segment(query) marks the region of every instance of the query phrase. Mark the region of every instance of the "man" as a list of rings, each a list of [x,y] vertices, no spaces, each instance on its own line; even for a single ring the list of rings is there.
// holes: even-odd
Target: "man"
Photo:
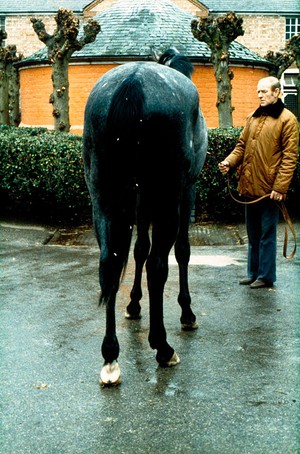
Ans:
[[[248,277],[240,281],[240,285],[249,285],[253,289],[271,287],[276,280],[276,242],[279,208],[276,203],[285,199],[296,165],[298,157],[299,131],[297,119],[284,105],[280,98],[280,81],[274,77],[267,77],[260,80],[257,87],[257,92],[260,102],[260,107],[253,113],[247,117],[246,124],[234,149],[219,165],[220,170],[224,175],[231,169],[241,165],[238,188],[240,195],[244,196],[245,201],[250,201],[270,193],[270,196],[254,204],[246,205],[246,223],[248,238]]]

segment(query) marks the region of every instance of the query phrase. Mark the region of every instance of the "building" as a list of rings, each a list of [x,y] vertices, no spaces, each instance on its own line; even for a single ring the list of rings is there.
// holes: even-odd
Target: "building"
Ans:
[[[206,16],[210,13],[221,14],[232,11],[243,18],[245,33],[243,37],[239,37],[237,41],[261,56],[265,56],[268,50],[278,51],[285,46],[285,42],[295,34],[300,33],[300,5],[299,0],[274,0],[270,2],[266,0],[245,1],[241,0],[172,0],[175,5],[196,16]],[[54,15],[61,6],[72,10],[81,20],[85,20],[109,8],[119,0],[27,0],[23,3],[19,0],[0,0],[0,28],[6,29],[8,35],[6,44],[16,44],[19,51],[27,57],[40,49],[43,45],[35,35],[29,18],[33,16],[42,17],[50,33],[55,27]]]
[[[265,1],[248,2],[246,6],[243,1],[217,1],[206,0],[202,2],[195,0],[95,0],[91,2],[75,0],[46,1],[36,0],[27,1],[25,6],[15,0],[8,2],[0,0],[0,20],[9,35],[5,44],[16,43],[20,52],[29,57],[20,66],[21,80],[22,124],[34,125],[38,124],[49,127],[53,124],[52,107],[48,102],[52,90],[50,74],[51,70],[47,62],[46,54],[42,49],[43,45],[34,33],[30,20],[31,16],[42,17],[49,34],[55,29],[54,17],[60,5],[70,9],[83,21],[93,17],[100,22],[102,29],[95,42],[84,47],[81,51],[74,54],[69,70],[70,84],[70,116],[73,132],[80,132],[82,128],[84,106],[88,95],[96,80],[105,72],[115,65],[125,61],[151,58],[151,45],[162,51],[171,44],[190,57],[196,69],[193,79],[199,90],[203,112],[210,127],[217,127],[216,88],[212,67],[209,61],[210,52],[206,45],[195,40],[190,31],[190,21],[196,16],[207,16],[209,12],[223,14],[232,9],[244,19],[245,36],[238,38],[231,48],[230,61],[234,72],[233,87],[234,125],[238,126],[243,124],[247,114],[258,105],[255,97],[245,97],[244,85],[246,80],[249,93],[255,93],[257,80],[268,74],[268,64],[263,58],[267,50],[279,50],[285,44],[285,33],[297,32],[299,25],[299,18],[297,14],[297,4],[299,0],[274,1],[272,6]],[[293,84],[297,68],[292,68],[285,80],[291,83],[287,94],[295,98],[295,88]]]

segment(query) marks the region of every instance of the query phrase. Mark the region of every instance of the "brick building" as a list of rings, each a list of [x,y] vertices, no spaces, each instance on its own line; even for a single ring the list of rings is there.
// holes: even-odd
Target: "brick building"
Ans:
[[[92,16],[100,22],[102,30],[95,43],[89,44],[80,52],[73,55],[69,71],[70,81],[70,112],[72,131],[77,132],[82,131],[83,111],[88,94],[98,77],[116,64],[131,59],[150,59],[150,46],[154,44],[162,50],[173,43],[193,60],[196,70],[193,79],[199,90],[201,98],[201,105],[209,126],[213,127],[217,126],[216,87],[212,68],[209,62],[209,51],[206,45],[194,39],[190,31],[190,20],[196,16],[207,16],[209,12],[222,15],[231,9],[244,18],[245,35],[232,44],[230,60],[234,71],[233,87],[234,125],[243,125],[246,114],[258,104],[255,96],[245,99],[245,81],[248,93],[255,93],[257,80],[268,73],[268,66],[262,57],[269,49],[278,50],[284,46],[285,39],[289,34],[299,31],[299,0],[274,0],[271,5],[265,1],[248,2],[247,5],[242,1],[186,0],[129,1],[125,0],[95,0],[91,2],[80,0],[54,0],[50,2],[38,0],[28,0],[25,5],[15,0],[6,1],[0,0],[0,24],[8,33],[6,44],[17,44],[18,50],[28,57],[21,66],[21,86],[22,120],[23,124],[30,125],[40,124],[51,127],[53,123],[51,109],[48,100],[52,90],[50,77],[51,69],[47,63],[45,52],[34,53],[43,47],[34,32],[30,20],[32,16],[41,17],[46,25],[47,32],[51,33],[55,26],[54,16],[61,5],[72,10],[83,22]],[[131,29],[120,38],[120,31],[127,19]],[[136,16],[142,5],[148,13],[143,19]],[[298,71],[294,67],[289,74],[289,81],[293,83],[293,74]],[[158,10],[162,3],[167,5],[167,12]],[[120,13],[117,17],[118,25],[113,15],[114,7]],[[177,21],[177,25],[172,24],[175,16]]]
[[[299,0],[274,0],[270,2],[266,0],[245,1],[241,0],[171,0],[175,5],[194,15],[201,16],[206,16],[210,13],[217,14],[223,14],[231,10],[243,18],[244,36],[238,38],[237,41],[263,57],[268,50],[277,51],[284,47],[287,39],[300,32],[300,5]],[[56,23],[53,18],[59,7],[64,7],[72,10],[80,19],[85,20],[109,8],[120,0],[96,0],[92,1],[86,0],[27,0],[23,3],[19,0],[0,0],[0,28],[6,29],[8,35],[6,44],[16,44],[19,51],[27,57],[43,46],[36,36],[31,25],[30,16],[42,17],[50,33]]]

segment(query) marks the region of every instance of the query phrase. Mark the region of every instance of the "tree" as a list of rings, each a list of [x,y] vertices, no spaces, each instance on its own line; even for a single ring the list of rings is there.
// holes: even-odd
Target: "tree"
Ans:
[[[219,127],[232,127],[232,113],[233,109],[231,101],[232,86],[231,81],[234,77],[233,72],[229,67],[229,50],[230,44],[239,36],[241,36],[245,33],[242,27],[243,19],[236,16],[234,12],[227,12],[226,15],[217,17],[212,15],[199,20],[193,20],[191,24],[192,32],[195,38],[206,43],[211,51],[211,61],[214,68],[217,85],[217,103],[219,122]]]
[[[20,54],[17,54],[17,50],[15,45],[8,45],[7,48],[7,64],[6,69],[8,80],[8,97],[9,119],[9,124],[14,126],[18,126],[21,120],[20,105],[20,81],[19,70],[14,64],[22,59],[24,57]]]
[[[7,37],[6,31],[0,30],[0,124],[2,124],[18,126],[20,122],[20,117],[19,94],[20,88],[19,71],[14,65],[14,63],[22,59],[22,55],[18,54],[15,45],[10,45],[6,47],[2,46],[3,42]]]
[[[294,35],[291,39],[286,42],[286,45],[282,52],[278,52],[268,51],[264,58],[268,60],[272,65],[270,72],[270,74],[280,79],[285,70],[287,69],[295,62],[296,66],[298,67],[299,71],[296,87],[297,91],[298,106],[297,107],[298,114],[298,118],[300,118],[300,35]]]
[[[52,78],[53,90],[49,102],[53,104],[54,127],[56,131],[60,131],[69,132],[70,128],[69,113],[69,89],[68,66],[71,57],[74,52],[80,50],[87,44],[95,41],[96,37],[100,30],[100,25],[94,20],[90,20],[84,25],[82,33],[78,39],[79,29],[79,19],[74,16],[72,11],[60,7],[55,17],[56,25],[56,29],[52,35],[47,33],[43,21],[36,18],[30,18],[34,29],[39,39],[48,47],[48,58],[52,65]]]
[[[3,46],[3,41],[7,38],[7,34],[4,30],[0,30],[0,124],[9,124],[8,100],[8,83],[6,71],[6,52]]]

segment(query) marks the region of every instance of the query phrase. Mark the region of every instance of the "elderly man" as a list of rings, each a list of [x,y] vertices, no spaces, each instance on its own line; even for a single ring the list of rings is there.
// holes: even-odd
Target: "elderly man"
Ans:
[[[245,201],[250,201],[270,193],[270,196],[254,204],[246,205],[246,223],[248,238],[248,276],[240,281],[240,285],[249,285],[253,289],[271,287],[276,280],[276,250],[277,228],[279,209],[276,202],[284,199],[288,190],[296,165],[298,157],[299,131],[297,119],[284,105],[280,97],[280,81],[274,77],[267,77],[260,80],[257,87],[257,92],[260,102],[260,107],[247,117],[246,124],[234,149],[219,165],[220,171],[224,174],[240,165],[240,175],[238,187],[240,195],[244,196]]]

